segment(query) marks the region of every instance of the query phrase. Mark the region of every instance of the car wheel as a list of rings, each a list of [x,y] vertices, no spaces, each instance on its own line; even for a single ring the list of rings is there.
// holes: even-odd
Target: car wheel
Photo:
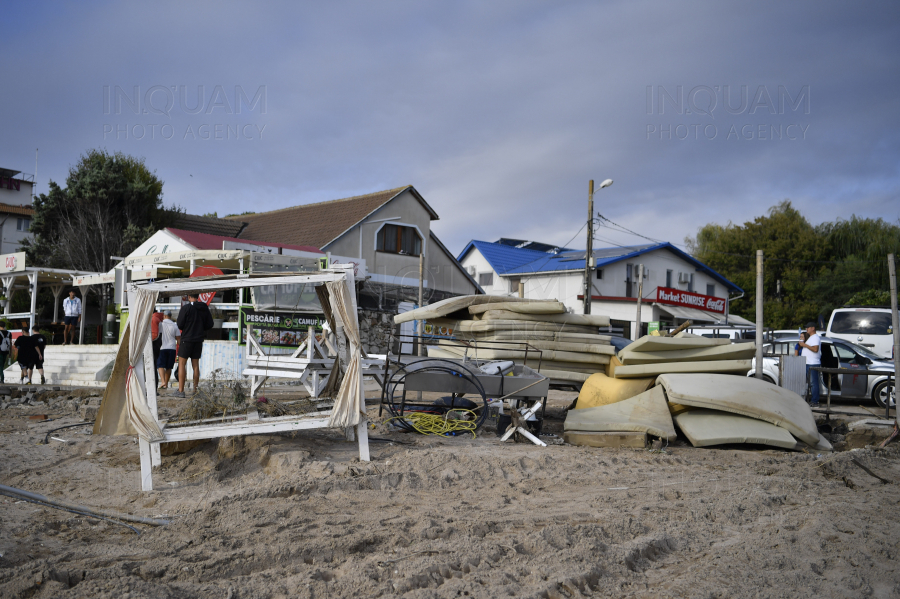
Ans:
[[[896,402],[896,397],[893,382],[889,386],[889,381],[886,380],[881,382],[873,389],[872,398],[880,407],[884,407],[889,396],[890,396],[890,406],[895,408]]]

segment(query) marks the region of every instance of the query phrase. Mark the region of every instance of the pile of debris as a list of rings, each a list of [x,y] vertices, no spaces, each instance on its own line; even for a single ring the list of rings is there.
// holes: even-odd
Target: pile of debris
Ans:
[[[635,378],[652,377],[669,373],[697,373],[746,374],[751,368],[751,361],[755,353],[755,342],[733,343],[728,339],[712,339],[681,332],[673,337],[661,336],[645,336],[624,348],[610,362],[607,374],[613,378]]]
[[[818,431],[811,409],[801,397],[792,391],[750,377],[707,373],[673,373],[647,379],[615,379],[602,374],[594,375],[585,383],[575,408],[569,411],[565,423],[565,439],[572,444],[599,446],[644,446],[648,434],[670,442],[676,438],[676,425],[695,448],[726,444],[758,444],[789,449],[811,448],[817,451],[832,451],[831,445]]]
[[[503,359],[526,365],[552,380],[553,384],[580,385],[595,373],[604,371],[616,353],[609,336],[597,334],[598,328],[609,326],[609,317],[601,315],[571,315],[560,301],[552,300],[528,300],[517,298],[478,295],[452,298],[396,316],[395,323],[418,320],[453,329],[454,339],[439,339],[427,348],[428,356],[458,359]]]

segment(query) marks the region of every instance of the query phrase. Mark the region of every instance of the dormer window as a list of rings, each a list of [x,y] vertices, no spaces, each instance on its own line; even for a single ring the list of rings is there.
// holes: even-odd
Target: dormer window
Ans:
[[[376,249],[383,252],[414,256],[419,256],[421,252],[422,240],[415,228],[401,225],[387,224],[378,231]]]

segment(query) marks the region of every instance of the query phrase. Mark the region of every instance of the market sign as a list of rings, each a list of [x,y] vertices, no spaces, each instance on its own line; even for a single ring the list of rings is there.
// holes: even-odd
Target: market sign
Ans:
[[[725,314],[725,299],[681,290],[663,287],[657,287],[657,303],[692,308]]]
[[[0,255],[0,268],[4,273],[17,272],[25,271],[25,260],[26,256],[24,252],[23,252]]]
[[[321,333],[325,319],[322,313],[297,313],[266,311],[260,311],[248,308],[241,308],[241,344],[246,343],[245,335],[246,327],[250,327],[254,336],[263,345],[285,347],[299,347],[307,336],[309,327],[314,326],[317,333]]]

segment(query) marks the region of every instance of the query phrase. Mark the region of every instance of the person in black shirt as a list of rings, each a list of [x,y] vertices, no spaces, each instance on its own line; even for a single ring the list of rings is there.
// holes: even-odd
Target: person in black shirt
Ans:
[[[34,326],[32,329],[32,335],[31,337],[35,346],[39,353],[35,355],[35,361],[34,368],[40,373],[42,385],[46,383],[43,364],[44,360],[46,344],[46,339],[39,331],[38,327]]]
[[[6,326],[5,322],[0,322],[0,384],[5,382],[4,372],[9,354],[13,347],[13,341],[10,332],[6,330]]]
[[[34,365],[38,358],[42,358],[38,350],[32,337],[29,336],[29,330],[26,325],[22,330],[22,334],[16,340],[14,344],[15,353],[15,357],[19,364],[21,371],[21,384],[30,384],[33,371]]]
[[[184,388],[185,384],[187,359],[191,360],[193,379],[193,390],[195,394],[199,384],[199,362],[202,352],[202,347],[206,331],[212,328],[214,324],[208,306],[203,302],[198,301],[198,293],[188,294],[189,303],[182,306],[177,319],[177,326],[181,331],[181,339],[178,351],[178,373],[179,387],[174,397],[185,398]]]

